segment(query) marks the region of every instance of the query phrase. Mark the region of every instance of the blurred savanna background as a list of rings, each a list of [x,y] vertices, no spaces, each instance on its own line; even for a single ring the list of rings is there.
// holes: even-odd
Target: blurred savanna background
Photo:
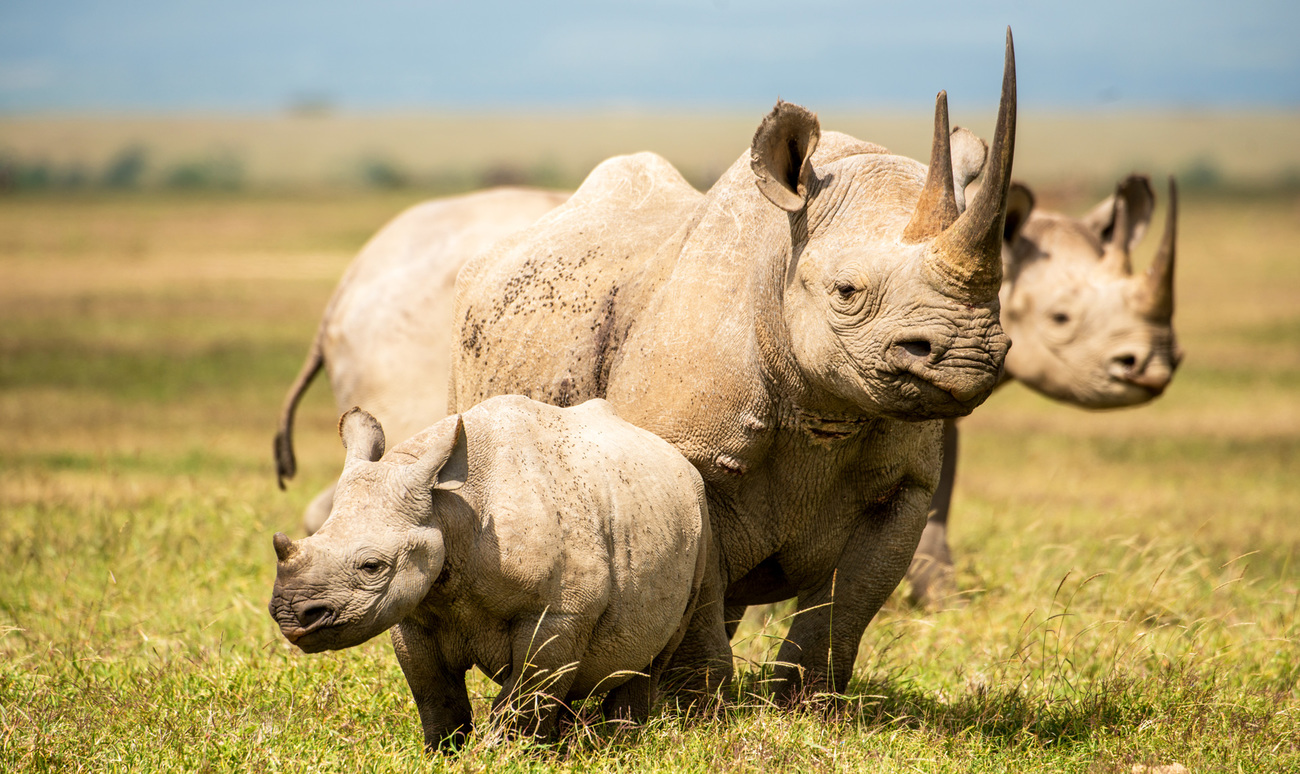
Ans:
[[[0,11],[0,657],[0,768],[7,770],[278,770],[545,769],[991,771],[1283,771],[1300,769],[1300,56],[1300,12],[1284,2],[1246,2],[1228,19],[1213,4],[1161,2],[1044,10],[1015,3],[909,11],[858,3],[662,2],[592,3],[369,4],[139,3],[128,17],[107,2],[7,3]],[[1020,112],[1014,176],[1034,188],[1041,206],[1080,216],[1132,171],[1152,175],[1162,223],[1169,174],[1180,184],[1176,328],[1186,359],[1166,394],[1148,406],[1109,412],[1082,412],[1010,385],[965,420],[952,528],[959,595],[932,610],[893,600],[867,630],[848,698],[796,712],[773,709],[753,687],[784,628],[785,606],[752,611],[735,642],[741,679],[732,699],[701,718],[664,709],[642,730],[585,723],[555,746],[476,739],[458,759],[423,758],[415,708],[385,637],[342,653],[303,656],[281,637],[265,609],[275,571],[271,534],[299,535],[302,508],[340,469],[336,405],[321,379],[298,415],[299,477],[278,492],[270,450],[277,414],[336,281],[367,238],[409,204],[502,183],[572,189],[595,163],[613,154],[653,149],[703,189],[747,150],[754,127],[778,96],[816,109],[824,125],[926,160],[935,91],[948,89],[954,122],[991,134],[1007,23],[1016,35]],[[480,675],[471,683],[481,713],[497,688]],[[1158,237],[1149,235],[1134,260],[1145,267]]]

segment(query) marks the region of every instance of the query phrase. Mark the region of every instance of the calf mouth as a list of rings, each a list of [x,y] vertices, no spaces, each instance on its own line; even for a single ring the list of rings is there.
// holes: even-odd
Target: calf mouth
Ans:
[[[337,626],[336,613],[326,606],[309,607],[299,614],[287,605],[282,605],[273,615],[279,626],[282,634],[289,642],[306,652],[317,652],[328,648],[324,643],[330,638],[322,636]],[[272,609],[278,607],[273,600]]]
[[[281,627],[282,634],[295,646],[306,653],[315,653],[330,649],[334,626],[326,624],[316,624],[307,628],[299,628]]]

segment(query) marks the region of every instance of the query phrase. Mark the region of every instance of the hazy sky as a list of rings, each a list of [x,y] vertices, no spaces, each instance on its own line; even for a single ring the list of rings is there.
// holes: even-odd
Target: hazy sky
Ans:
[[[299,100],[324,100],[342,109],[543,106],[643,107],[660,105],[763,109],[777,96],[820,108],[880,105],[927,109],[937,89],[947,89],[956,105],[996,102],[1006,24],[1016,35],[1021,107],[1300,106],[1300,0],[1130,0],[877,3],[863,0],[515,0],[459,2],[284,0],[0,0],[0,112],[71,111],[276,110]]]

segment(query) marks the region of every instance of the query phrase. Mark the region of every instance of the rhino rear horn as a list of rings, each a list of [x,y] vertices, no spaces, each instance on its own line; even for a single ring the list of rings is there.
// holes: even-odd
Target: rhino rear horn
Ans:
[[[955,195],[947,97],[946,91],[940,91],[936,98],[933,139],[929,165],[925,181],[912,217],[903,233],[904,239],[910,242],[919,242],[931,239],[941,233],[957,220],[959,213]]]
[[[1176,186],[1173,176],[1169,177],[1169,201],[1164,232],[1156,256],[1143,279],[1145,292],[1145,313],[1148,318],[1166,324],[1171,323],[1174,310],[1174,280],[1178,208]]]
[[[789,212],[798,212],[806,206],[813,178],[811,159],[820,138],[820,125],[816,114],[799,105],[778,101],[775,107],[764,119],[756,131],[751,144],[751,167],[756,177],[756,185],[766,198],[778,207]]]
[[[996,127],[980,190],[955,222],[935,238],[930,256],[930,264],[943,279],[950,291],[973,303],[986,303],[996,298],[1001,284],[1001,249],[1014,152],[1017,108],[1014,50],[1012,35],[1008,27],[1006,42],[1002,90]]]
[[[382,457],[385,449],[385,436],[381,425],[372,415],[358,407],[353,407],[341,416],[339,422],[339,433],[346,450],[346,465],[356,461],[377,461]]]

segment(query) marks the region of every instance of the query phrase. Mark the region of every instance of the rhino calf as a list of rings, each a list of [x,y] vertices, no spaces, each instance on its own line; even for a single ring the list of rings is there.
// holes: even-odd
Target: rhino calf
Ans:
[[[279,566],[269,609],[285,637],[306,653],[353,647],[391,627],[393,645],[419,710],[426,747],[456,746],[473,727],[464,674],[475,665],[503,686],[492,711],[511,729],[546,737],[553,732],[560,703],[607,692],[604,710],[640,721],[648,714],[658,678],[690,621],[707,561],[709,526],[702,479],[694,467],[667,442],[624,421],[601,399],[563,410],[518,396],[501,396],[441,421],[385,453],[384,431],[371,415],[355,407],[339,420],[346,458],[329,518],[316,534],[295,542],[280,532],[273,538]]]

